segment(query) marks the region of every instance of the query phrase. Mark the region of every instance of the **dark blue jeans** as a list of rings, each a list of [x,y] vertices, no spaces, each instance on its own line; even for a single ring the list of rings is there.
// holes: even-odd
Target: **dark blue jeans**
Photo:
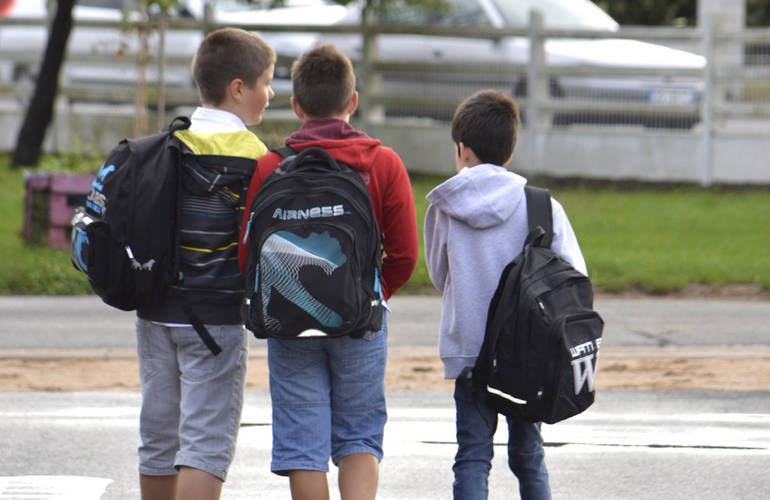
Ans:
[[[496,431],[498,420],[497,413],[487,407],[481,399],[473,400],[469,378],[457,378],[455,386],[456,419],[458,448],[453,469],[454,473],[453,494],[455,500],[467,500],[488,499],[488,478],[493,456],[493,437]],[[543,444],[539,425],[518,419],[507,418],[509,434],[508,445],[508,459],[509,467],[518,479],[521,500],[550,500],[551,496],[547,470],[545,466]]]

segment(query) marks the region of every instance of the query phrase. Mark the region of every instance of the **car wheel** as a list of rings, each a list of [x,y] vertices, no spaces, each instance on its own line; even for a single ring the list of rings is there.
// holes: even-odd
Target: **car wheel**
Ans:
[[[515,97],[526,97],[527,93],[527,78],[521,78],[516,81],[513,87],[512,94]],[[557,81],[552,77],[549,81],[549,96],[553,98],[561,98],[565,97],[565,93]]]

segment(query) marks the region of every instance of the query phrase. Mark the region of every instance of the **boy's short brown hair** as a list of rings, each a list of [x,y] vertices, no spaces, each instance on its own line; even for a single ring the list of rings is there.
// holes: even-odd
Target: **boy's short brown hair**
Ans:
[[[291,73],[293,96],[302,109],[308,116],[316,118],[329,117],[345,113],[355,91],[355,75],[350,60],[333,45],[322,45],[306,52],[293,63]]]
[[[497,165],[503,165],[511,156],[515,146],[519,124],[519,116],[517,106],[513,98],[495,90],[483,90],[468,98],[459,105],[453,117],[451,132],[453,141],[458,144],[462,142],[464,146],[470,148],[480,161]]]
[[[228,85],[235,79],[242,79],[250,88],[255,85],[259,77],[270,65],[275,63],[276,57],[274,50],[258,35],[241,29],[225,28],[210,33],[201,43],[193,59],[192,66],[193,77],[198,88],[202,102],[218,106],[223,103]]]

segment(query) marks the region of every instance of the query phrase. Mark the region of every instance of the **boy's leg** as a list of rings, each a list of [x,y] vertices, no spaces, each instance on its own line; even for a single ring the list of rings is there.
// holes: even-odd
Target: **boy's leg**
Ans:
[[[173,334],[178,345],[181,387],[180,422],[179,431],[180,449],[176,456],[175,465],[180,471],[177,488],[182,498],[191,498],[191,491],[196,491],[196,498],[218,499],[221,487],[233,458],[242,412],[247,356],[247,335],[240,325],[206,325],[212,337],[223,349],[218,355],[213,355],[193,328],[185,327],[173,328]]]
[[[294,470],[289,472],[290,487],[291,495],[293,500],[329,500],[329,491],[326,472],[311,470]]]
[[[454,396],[456,408],[456,419],[458,448],[453,467],[454,474],[453,497],[458,500],[485,500],[488,496],[488,478],[493,456],[493,437],[496,430],[498,418],[497,413],[487,408],[483,401],[473,398],[470,378],[464,377],[456,379]]]
[[[176,485],[177,475],[156,476],[152,476],[140,474],[140,490],[142,500],[167,500],[176,498]]]
[[[508,418],[508,425],[509,429],[508,458],[509,466],[518,479],[520,488],[520,495],[523,500],[550,500],[551,496],[548,474],[545,463],[542,437],[540,433],[540,424],[513,418]]]
[[[179,448],[178,430],[179,424],[179,404],[180,394],[176,346],[171,337],[170,329],[139,318],[137,318],[136,327],[139,368],[142,391],[142,403],[139,428],[141,441],[138,451],[141,495],[144,500],[166,499],[174,497],[177,471],[174,465],[175,456]]]
[[[339,488],[342,500],[369,499],[374,499],[378,488],[379,464],[376,457],[368,453],[354,453],[341,458],[338,465],[339,471]]]
[[[370,333],[359,339],[345,337],[329,341],[330,364],[332,379],[332,459],[339,469],[339,488],[343,500],[353,499],[358,500],[374,499],[377,491],[379,472],[379,462],[382,457],[382,446],[387,415],[385,399],[384,380],[387,351],[387,318],[384,312],[381,331]]]
[[[223,481],[211,474],[194,468],[186,467],[180,467],[178,478],[178,489],[176,498],[183,500],[208,500],[220,498]]]

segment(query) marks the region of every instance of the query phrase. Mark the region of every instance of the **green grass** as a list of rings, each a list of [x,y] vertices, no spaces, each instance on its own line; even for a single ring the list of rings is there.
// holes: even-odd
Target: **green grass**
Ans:
[[[554,193],[562,200],[575,228],[593,279],[602,288],[615,292],[634,285],[653,292],[678,290],[689,284],[696,283],[718,286],[735,283],[757,284],[770,289],[770,259],[767,251],[770,246],[770,192],[763,190],[716,192],[692,188],[666,191],[570,190]]]
[[[579,240],[593,283],[599,288],[613,293],[634,287],[654,294],[680,290],[691,283],[719,286],[730,284],[755,284],[770,290],[770,189],[707,190],[696,188],[652,188],[622,189],[618,187],[594,188],[551,187],[552,193],[564,206]],[[427,203],[424,198],[428,191],[444,179],[433,177],[413,177],[413,188],[418,208],[418,222],[422,224]],[[422,254],[411,285],[420,285],[428,278]]]
[[[9,168],[9,155],[1,155],[0,160],[0,234],[0,294],[52,294],[56,295],[88,293],[90,289],[87,280],[72,267],[69,258],[69,251],[55,250],[43,245],[26,245],[21,235],[24,224],[24,186],[23,171]]]
[[[709,190],[694,188],[667,188],[573,187],[551,186],[552,193],[565,207],[579,240],[594,284],[600,289],[615,292],[634,287],[653,293],[664,293],[681,289],[689,284],[723,285],[730,284],[755,284],[770,290],[770,188]],[[28,244],[20,237],[24,218],[24,183],[22,170],[10,170],[8,155],[0,155],[0,272],[0,294],[82,294],[90,291],[86,280],[70,264],[68,251]],[[413,175],[412,179],[421,242],[427,192],[445,178]],[[428,292],[432,290],[421,248],[419,263],[404,292]],[[45,159],[46,169],[88,169],[99,162],[67,157]]]

